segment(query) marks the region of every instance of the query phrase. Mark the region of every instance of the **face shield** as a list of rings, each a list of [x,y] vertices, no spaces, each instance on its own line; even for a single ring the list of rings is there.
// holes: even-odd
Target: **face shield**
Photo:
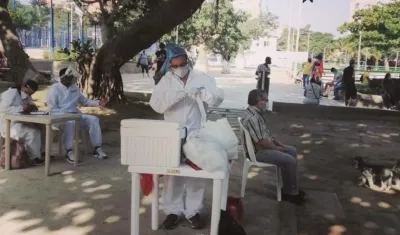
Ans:
[[[60,77],[60,81],[64,80],[65,81],[71,84],[76,84],[78,79],[82,78],[81,77],[81,74],[73,68],[70,66],[69,66],[66,71],[65,74]]]

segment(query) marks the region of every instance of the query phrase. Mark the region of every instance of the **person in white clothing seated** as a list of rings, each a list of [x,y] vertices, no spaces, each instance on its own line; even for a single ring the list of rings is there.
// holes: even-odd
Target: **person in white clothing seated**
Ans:
[[[321,86],[317,84],[314,78],[313,77],[310,81],[310,84],[307,86],[304,100],[303,101],[304,104],[317,104],[317,106],[320,102],[321,92]]]
[[[69,67],[60,70],[59,74],[60,76],[60,81],[51,87],[48,93],[47,100],[47,104],[49,108],[49,112],[53,115],[55,114],[76,113],[81,113],[77,106],[80,105],[86,107],[99,107],[97,106],[105,107],[107,100],[89,100],[83,95],[75,84],[79,75],[73,68]],[[93,156],[102,159],[108,158],[101,147],[102,143],[102,135],[98,117],[92,115],[82,114],[80,121],[80,127],[83,128],[88,129],[92,146],[94,145]],[[73,163],[74,159],[73,145],[74,139],[74,129],[75,121],[69,121],[62,125],[64,135],[63,138],[63,142],[67,152],[65,157],[68,162]]]
[[[5,113],[19,114],[24,113],[28,113],[39,110],[32,101],[31,95],[35,93],[38,89],[38,83],[33,80],[27,80],[24,85],[11,88],[1,94],[0,112]],[[44,163],[43,156],[45,155],[41,151],[43,140],[42,142],[41,126],[35,124],[11,121],[10,136],[12,139],[24,142],[24,146],[30,159],[30,164],[35,165],[43,165]],[[5,137],[4,120],[1,116],[0,124],[2,137]]]
[[[151,97],[150,104],[155,111],[164,115],[164,119],[168,121],[180,123],[181,128],[186,128],[189,133],[201,129],[201,113],[195,97],[200,96],[206,107],[210,105],[215,107],[220,105],[223,100],[223,90],[217,88],[215,79],[204,73],[191,69],[188,64],[188,57],[184,49],[175,45],[167,45],[167,58],[161,70],[166,73],[154,89]],[[169,230],[174,229],[177,225],[183,213],[193,229],[202,229],[205,225],[205,221],[200,217],[200,212],[203,207],[205,181],[198,178],[170,176],[164,176],[163,205],[164,211],[167,216],[163,223],[163,228]]]

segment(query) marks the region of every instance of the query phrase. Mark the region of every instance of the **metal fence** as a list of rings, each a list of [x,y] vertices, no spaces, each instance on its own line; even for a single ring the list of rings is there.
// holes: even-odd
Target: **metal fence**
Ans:
[[[18,35],[22,44],[26,48],[48,48],[50,45],[50,27],[44,27],[42,28],[34,28],[30,30],[17,30]],[[70,48],[70,41],[78,39],[82,39],[82,36],[78,29],[73,31],[72,36],[72,40],[71,39],[70,32],[66,25],[62,30],[56,31],[54,33],[54,48]],[[91,39],[94,48],[100,47],[102,44],[100,29],[99,27],[94,26],[88,28],[84,30],[83,39],[86,40]]]

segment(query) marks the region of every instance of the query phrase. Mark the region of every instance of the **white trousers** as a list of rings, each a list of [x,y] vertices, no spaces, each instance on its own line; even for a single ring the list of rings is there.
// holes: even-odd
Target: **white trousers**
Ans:
[[[93,147],[97,147],[102,145],[102,137],[101,130],[98,117],[92,115],[82,114],[82,116],[80,120],[80,128],[89,130],[89,134],[91,142]],[[63,135],[64,145],[67,150],[71,150],[73,149],[75,133],[75,121],[68,121],[63,125],[63,129],[64,137]]]
[[[11,139],[20,140],[24,142],[24,146],[30,159],[41,158],[41,149],[43,141],[41,130],[40,126],[39,125],[16,122],[15,123],[11,123],[10,134]]]
[[[166,215],[173,214],[180,215],[183,213],[187,219],[191,218],[191,217],[200,212],[203,207],[204,192],[205,186],[205,180],[197,178],[189,177],[163,176],[164,183],[163,192],[163,205],[164,211]]]

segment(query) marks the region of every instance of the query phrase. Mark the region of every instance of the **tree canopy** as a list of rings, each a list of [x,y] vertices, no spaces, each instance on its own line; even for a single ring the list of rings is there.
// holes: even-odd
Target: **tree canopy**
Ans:
[[[299,51],[307,51],[308,41],[308,35],[310,35],[310,43],[309,52],[315,55],[323,53],[325,47],[328,49],[333,48],[334,36],[330,33],[316,32],[311,30],[309,24],[305,27],[300,29],[299,46]],[[285,51],[287,48],[288,29],[287,28],[282,32],[281,36],[278,40],[278,50]],[[326,50],[326,54],[327,56],[331,54],[330,50]],[[297,31],[292,27],[292,32],[297,33]],[[293,45],[292,52],[294,49],[294,42]]]
[[[248,20],[248,15],[244,12],[235,10],[230,1],[224,1],[220,3],[218,10],[218,19],[214,19],[215,13],[215,5],[212,3],[206,3],[189,19],[178,26],[178,32],[179,44],[188,47],[194,45],[205,44],[208,50],[216,54],[220,54],[227,61],[236,54],[241,44],[249,44],[249,35],[242,31],[240,25]],[[176,31],[174,30],[164,36],[162,40],[169,42],[175,42]]]
[[[374,5],[368,8],[356,11],[353,17],[353,21],[345,23],[337,29],[342,33],[350,33],[349,39],[357,43],[361,32],[362,36],[362,47],[368,47],[375,48],[379,51],[387,55],[393,48],[398,49],[400,46],[400,2],[396,1],[391,3]]]

